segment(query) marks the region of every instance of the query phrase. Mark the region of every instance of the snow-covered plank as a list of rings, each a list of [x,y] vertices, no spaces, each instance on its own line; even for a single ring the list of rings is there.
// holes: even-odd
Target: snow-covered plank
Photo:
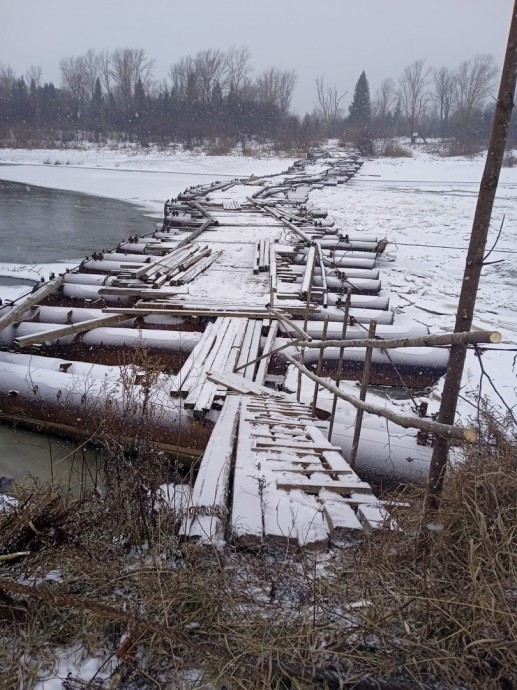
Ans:
[[[253,362],[256,358],[257,360],[260,343],[262,327],[262,321],[256,320],[252,322],[253,324],[253,332],[250,344],[249,355],[248,361]],[[242,370],[241,374],[248,380],[253,381],[257,363],[255,362]]]
[[[183,523],[180,533],[191,538],[198,538],[202,541],[211,541],[222,538],[228,513],[227,502],[229,483],[230,465],[237,431],[240,400],[239,396],[228,396],[210,438],[202,459],[193,489],[187,516]]]
[[[192,398],[190,394],[185,403],[185,408],[189,406],[195,397],[194,409],[196,416],[201,416],[207,413],[211,409],[217,388],[217,384],[208,380],[206,375],[211,367],[219,368],[223,369],[231,352],[234,340],[240,325],[238,320],[229,319],[230,323],[224,335],[212,361],[210,367],[205,367],[203,374],[205,379],[201,381],[201,389],[196,397],[195,391],[192,391]]]
[[[371,504],[360,504],[357,508],[357,515],[363,526],[372,529],[385,527],[393,528],[394,526],[391,522],[386,509],[381,505],[377,503]]]
[[[246,399],[244,399],[241,408],[234,475],[233,496],[231,526],[232,539],[236,544],[250,547],[262,544],[263,534],[262,502],[261,497],[264,482],[264,477],[255,462],[251,447],[251,425],[246,420],[245,410],[246,406]]]
[[[194,367],[203,362],[215,342],[217,334],[217,330],[221,324],[216,322],[216,324],[208,324],[199,343],[194,348],[173,381],[170,392],[171,396],[179,395],[181,390],[186,390],[185,385],[188,377]]]
[[[274,320],[270,322],[269,329],[263,349],[262,354],[269,354],[273,348],[278,328],[278,320]],[[267,356],[258,362],[257,370],[255,376],[255,380],[259,385],[263,385],[269,364],[270,356]]]
[[[211,371],[206,374],[208,379],[215,383],[240,393],[248,395],[261,395],[282,397],[282,393],[276,392],[272,389],[267,388],[233,373],[227,372]]]
[[[325,477],[320,480],[313,480],[304,478],[301,476],[291,480],[287,479],[277,480],[277,488],[285,490],[301,490],[307,493],[318,494],[322,488],[339,494],[349,495],[353,492],[371,494],[372,490],[368,483],[359,481],[353,482],[348,475],[341,479],[335,480]]]
[[[223,209],[228,210],[241,210],[242,207],[238,201],[234,199],[223,199],[222,204]]]
[[[214,325],[214,329],[211,334],[216,337],[211,347],[204,353],[204,357],[200,357],[194,363],[190,371],[184,380],[181,388],[183,392],[190,394],[194,388],[200,388],[205,379],[207,369],[211,367],[215,357],[220,348],[225,335],[230,323],[230,318],[223,317],[218,319]]]

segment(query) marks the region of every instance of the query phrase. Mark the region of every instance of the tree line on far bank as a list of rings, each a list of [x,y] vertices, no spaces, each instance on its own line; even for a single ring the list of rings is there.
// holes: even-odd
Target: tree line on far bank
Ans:
[[[4,146],[25,146],[60,145],[82,141],[103,142],[108,140],[163,144],[174,142],[192,144],[224,141],[230,145],[251,139],[268,140],[287,150],[306,147],[325,137],[341,137],[359,144],[368,154],[373,138],[419,135],[451,140],[465,149],[484,144],[488,138],[494,103],[490,98],[494,93],[498,70],[491,56],[479,55],[465,61],[455,70],[445,67],[433,69],[420,59],[407,66],[398,80],[386,77],[371,98],[368,80],[364,71],[359,76],[346,117],[341,104],[346,93],[326,84],[324,75],[315,79],[315,109],[301,117],[291,112],[291,102],[297,79],[296,71],[271,68],[254,77],[248,47],[233,47],[226,51],[208,49],[182,58],[170,67],[167,79],[157,83],[153,76],[154,61],[141,49],[126,48],[63,58],[60,63],[61,77],[59,86],[43,81],[41,67],[31,66],[24,76],[17,75],[11,67],[0,64],[0,144]],[[512,143],[517,143],[517,128],[514,117],[510,138]]]

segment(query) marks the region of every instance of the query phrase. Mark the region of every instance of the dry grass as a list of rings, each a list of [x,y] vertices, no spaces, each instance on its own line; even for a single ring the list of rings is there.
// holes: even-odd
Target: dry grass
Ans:
[[[505,167],[510,168],[517,167],[517,155],[512,151],[507,151],[504,156],[502,164],[504,168]]]
[[[401,530],[377,532],[326,553],[302,553],[271,544],[260,555],[211,549],[179,542],[173,529],[182,517],[163,505],[147,501],[135,514],[114,505],[122,495],[109,489],[104,497],[93,492],[70,506],[50,489],[39,489],[23,497],[18,510],[0,516],[2,553],[28,549],[30,556],[0,566],[0,688],[30,688],[36,676],[54,663],[56,649],[75,647],[104,658],[112,680],[97,676],[86,688],[309,688],[318,687],[367,689],[466,688],[508,690],[517,684],[517,561],[517,447],[515,434],[488,415],[482,415],[483,442],[449,472],[438,520],[428,530],[421,517],[422,496],[416,491],[404,495],[412,506],[397,517]],[[141,539],[147,532],[130,528],[139,510],[145,510],[148,541]],[[63,687],[73,690],[86,685],[70,677]],[[62,575],[56,582],[45,579],[55,569]],[[195,682],[187,680],[191,669],[199,669]]]
[[[402,146],[394,141],[389,141],[381,144],[380,148],[376,152],[377,155],[381,157],[396,158],[412,158],[413,156],[412,152],[408,149]]]

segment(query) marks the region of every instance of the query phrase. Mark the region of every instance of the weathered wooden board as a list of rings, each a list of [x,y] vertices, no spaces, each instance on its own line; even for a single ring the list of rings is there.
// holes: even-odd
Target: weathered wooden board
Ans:
[[[227,396],[220,415],[214,428],[201,462],[193,489],[187,513],[181,528],[180,534],[193,538],[197,538],[204,542],[210,542],[223,539],[227,518],[227,500],[229,488],[230,467],[237,431],[240,400],[239,396]]]

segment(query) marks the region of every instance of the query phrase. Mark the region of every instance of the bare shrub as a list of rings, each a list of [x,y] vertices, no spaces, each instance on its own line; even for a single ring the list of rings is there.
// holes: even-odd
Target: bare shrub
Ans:
[[[209,144],[206,149],[206,155],[213,156],[218,156],[229,155],[232,151],[235,145],[231,139],[227,138],[218,138],[213,142]]]
[[[378,151],[378,156],[382,157],[395,158],[413,158],[412,154],[410,150],[393,141],[389,141],[382,144]]]
[[[517,155],[512,151],[507,151],[504,156],[502,164],[504,168],[505,167],[510,168],[517,167]]]
[[[487,149],[482,143],[470,140],[464,140],[452,139],[449,143],[447,151],[447,155],[451,157],[457,156],[474,157]]]

